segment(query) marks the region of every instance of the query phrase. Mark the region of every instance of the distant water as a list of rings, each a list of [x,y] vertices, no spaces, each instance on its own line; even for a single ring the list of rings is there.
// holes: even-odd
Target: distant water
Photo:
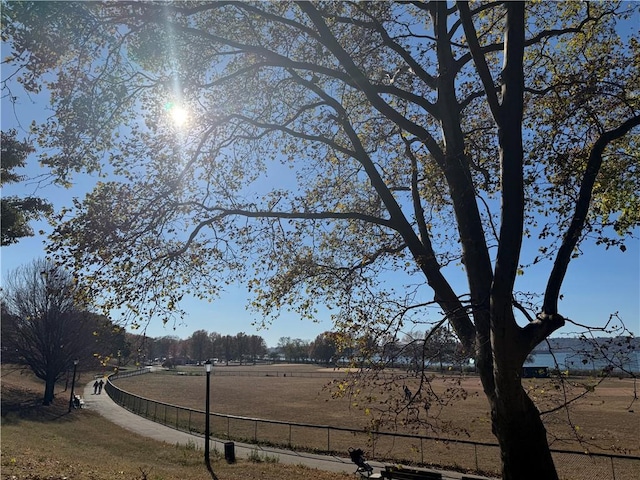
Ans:
[[[541,353],[532,355],[534,362],[525,364],[525,366],[539,366],[548,367],[552,369],[558,368],[561,370],[601,370],[610,364],[602,359],[595,359],[587,358],[582,355],[571,352],[560,352],[553,355],[546,353]],[[626,371],[640,372],[640,352],[635,351],[626,353],[624,357],[620,357],[618,361]],[[615,367],[614,372],[620,370]]]

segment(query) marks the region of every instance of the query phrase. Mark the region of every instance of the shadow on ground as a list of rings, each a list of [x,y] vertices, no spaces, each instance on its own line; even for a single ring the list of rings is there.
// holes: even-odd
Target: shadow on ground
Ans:
[[[74,416],[68,413],[69,399],[65,399],[65,395],[61,393],[55,398],[51,405],[42,405],[42,395],[23,387],[3,384],[1,389],[0,398],[2,422],[9,424],[16,424],[23,420],[46,422],[57,421],[72,421]]]

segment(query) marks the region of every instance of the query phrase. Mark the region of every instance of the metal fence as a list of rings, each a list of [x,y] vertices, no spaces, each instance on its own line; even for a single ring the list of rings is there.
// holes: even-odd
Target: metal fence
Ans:
[[[212,413],[210,417],[210,430],[213,437],[220,439],[282,447],[293,450],[310,451],[317,453],[345,455],[349,447],[367,445],[367,457],[381,461],[419,465],[442,469],[476,473],[491,476],[499,476],[500,462],[500,452],[497,444],[388,432],[358,430],[332,426],[279,421]],[[587,454],[580,452],[551,449],[555,464],[561,480],[635,480],[640,478],[640,457],[608,454]],[[205,412],[198,410],[156,401],[127,392],[114,385],[110,380],[148,373],[150,369],[146,368],[110,377],[104,389],[115,402],[136,414],[178,430],[204,436],[205,426]]]

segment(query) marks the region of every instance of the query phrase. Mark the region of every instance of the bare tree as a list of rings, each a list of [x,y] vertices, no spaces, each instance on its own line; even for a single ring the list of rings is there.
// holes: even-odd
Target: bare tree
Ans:
[[[32,264],[14,270],[8,277],[3,290],[2,342],[3,348],[9,350],[13,358],[28,365],[36,376],[45,382],[43,403],[48,406],[54,399],[55,384],[68,370],[76,359],[84,363],[91,361],[98,348],[93,333],[101,322],[98,316],[78,307],[75,301],[76,285],[71,275],[53,264],[44,260],[35,260]]]

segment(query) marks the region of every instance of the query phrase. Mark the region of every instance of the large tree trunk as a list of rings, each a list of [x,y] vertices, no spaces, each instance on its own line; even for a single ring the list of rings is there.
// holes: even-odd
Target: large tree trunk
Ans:
[[[527,337],[527,330],[518,326],[509,304],[504,299],[493,297],[492,304],[490,342],[480,343],[476,355],[476,362],[484,390],[491,408],[492,430],[500,445],[503,480],[559,480],[548,444],[546,432],[539,411],[522,386],[522,366],[531,349]]]
[[[54,401],[55,378],[47,378],[45,381],[45,388],[43,400],[43,405],[49,405]]]
[[[521,367],[516,370],[510,367],[508,375],[504,375],[500,371],[496,377],[496,388],[495,395],[490,398],[492,421],[492,430],[497,439],[501,449],[502,475],[503,480],[557,480],[558,477],[548,444],[546,433],[539,411],[522,387],[520,373]]]

